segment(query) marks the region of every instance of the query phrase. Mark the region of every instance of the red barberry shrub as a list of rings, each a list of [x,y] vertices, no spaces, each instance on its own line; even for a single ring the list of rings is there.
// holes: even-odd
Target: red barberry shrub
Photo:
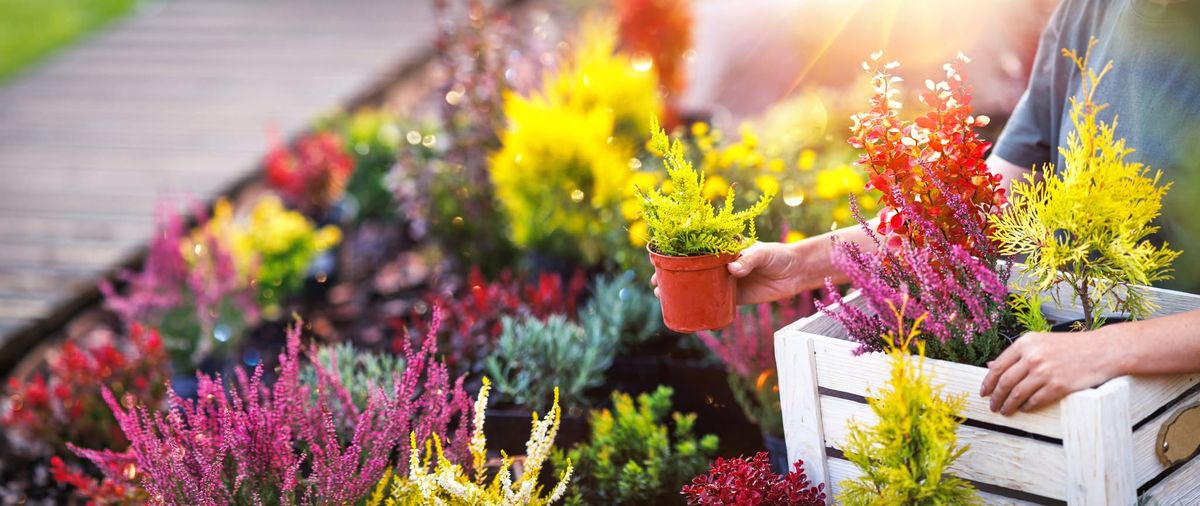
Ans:
[[[333,132],[323,131],[307,135],[298,140],[292,150],[280,142],[267,154],[264,163],[267,181],[292,205],[307,211],[327,209],[343,195],[349,178],[354,169],[354,158],[346,151],[340,136]]]
[[[708,473],[694,478],[691,484],[684,486],[681,492],[687,499],[688,505],[707,506],[825,506],[824,484],[813,485],[805,474],[802,461],[797,461],[792,472],[784,476],[773,473],[770,468],[767,452],[759,452],[752,458],[715,459]]]
[[[681,93],[685,89],[684,55],[692,46],[692,12],[690,0],[618,0],[615,5],[622,48],[632,54],[636,59],[645,58],[651,59],[661,84],[667,93],[673,95]]]
[[[100,395],[102,389],[110,389],[118,395],[134,395],[157,407],[164,399],[169,370],[167,358],[157,331],[135,325],[128,340],[120,343],[110,343],[91,348],[83,348],[68,340],[48,361],[45,371],[34,374],[26,380],[10,377],[0,419],[10,438],[21,446],[36,452],[63,453],[67,442],[122,449],[128,443]]]
[[[917,216],[929,221],[946,237],[949,243],[962,245],[975,256],[994,256],[994,248],[987,239],[988,215],[996,213],[1006,199],[1000,175],[989,173],[984,158],[991,144],[983,140],[974,129],[985,126],[990,120],[985,116],[974,116],[971,101],[972,87],[966,84],[965,64],[970,60],[961,54],[951,63],[945,65],[946,79],[940,82],[926,81],[926,89],[919,94],[920,100],[930,110],[910,122],[899,118],[898,84],[901,79],[888,73],[899,65],[895,62],[879,65],[880,52],[862,66],[871,74],[875,92],[868,111],[853,116],[852,136],[847,141],[854,147],[863,150],[857,162],[867,168],[869,174],[868,189],[878,190],[884,207],[877,231],[885,236],[889,245],[896,245],[901,236],[906,236],[919,246],[926,245],[926,233],[915,226],[899,209],[907,204]],[[951,198],[961,203],[962,213],[953,208]]]
[[[468,277],[466,286],[457,293],[436,293],[427,298],[428,307],[440,306],[445,309],[445,317],[439,333],[439,341],[446,352],[445,363],[455,372],[480,372],[483,368],[483,361],[492,351],[502,331],[503,316],[531,315],[542,320],[554,314],[562,314],[573,320],[577,316],[579,300],[586,287],[586,277],[582,271],[576,271],[565,285],[561,275],[542,272],[533,280],[518,279],[509,271],[503,271],[497,280],[488,281],[479,267],[473,267]],[[417,330],[414,334],[423,334],[428,330],[420,313],[414,313],[410,319]],[[393,341],[393,350],[398,351],[402,345],[401,336]]]

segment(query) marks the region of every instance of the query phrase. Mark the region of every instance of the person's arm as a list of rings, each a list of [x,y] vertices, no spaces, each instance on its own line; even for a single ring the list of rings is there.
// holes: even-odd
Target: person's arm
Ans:
[[[1031,411],[1052,403],[1073,392],[1099,385],[1113,378],[1124,375],[1151,375],[1200,373],[1200,310],[1158,318],[1109,325],[1093,331],[1062,333],[1029,333],[1020,338],[988,366],[989,370],[981,387],[980,396],[991,397],[990,408],[1008,416],[1019,411]]]

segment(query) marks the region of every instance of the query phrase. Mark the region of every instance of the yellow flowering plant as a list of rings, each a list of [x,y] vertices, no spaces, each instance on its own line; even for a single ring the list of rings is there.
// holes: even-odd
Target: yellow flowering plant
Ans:
[[[615,29],[610,21],[590,20],[584,23],[574,52],[557,73],[546,76],[542,89],[528,97],[509,93],[503,102],[507,125],[500,134],[501,148],[491,156],[489,170],[497,201],[507,217],[510,240],[519,247],[565,259],[593,265],[610,258],[621,264],[621,246],[626,244],[618,226],[621,206],[639,162],[635,159],[643,132],[649,129],[651,116],[662,108],[655,74],[635,68],[629,57],[616,52]]]
[[[386,474],[366,502],[367,506],[415,506],[422,505],[479,506],[538,506],[552,504],[562,498],[570,481],[573,468],[568,460],[553,488],[545,495],[539,480],[543,467],[555,449],[553,443],[558,431],[562,414],[556,389],[553,405],[541,420],[534,413],[530,437],[520,473],[513,473],[515,459],[501,452],[500,468],[493,474],[487,471],[487,445],[484,428],[490,383],[486,376],[474,407],[473,431],[469,446],[472,457],[473,476],[468,474],[462,464],[451,462],[444,454],[440,439],[436,434],[420,448],[414,433],[411,437],[411,449],[408,476]]]
[[[316,257],[337,244],[341,238],[340,228],[330,225],[318,228],[301,213],[286,209],[279,197],[267,196],[258,200],[244,219],[238,219],[231,204],[222,198],[215,206],[212,218],[196,236],[198,241],[205,233],[220,238],[230,247],[238,271],[257,291],[259,303],[266,314],[278,313],[280,302],[301,289],[309,269]]]

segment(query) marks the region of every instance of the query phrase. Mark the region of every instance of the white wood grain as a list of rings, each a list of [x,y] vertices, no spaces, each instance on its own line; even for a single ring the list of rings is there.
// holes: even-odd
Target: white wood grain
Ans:
[[[1200,504],[1200,459],[1194,458],[1161,482],[1150,488],[1143,497],[1151,500],[1147,504],[1168,505],[1193,505]],[[831,461],[830,467],[832,472],[833,465]]]
[[[775,334],[776,362],[790,366],[778,368],[779,391],[784,425],[787,429],[785,435],[789,464],[802,459],[807,474],[814,483],[824,482],[828,478],[821,412],[818,396],[815,360],[811,339],[806,336],[780,331]]]
[[[1065,491],[1062,485],[1066,478],[1063,446],[967,426],[960,426],[957,432],[960,445],[970,445],[970,449],[950,468],[953,474],[962,478],[1028,492],[1055,499],[1065,500]],[[835,397],[821,396],[821,409],[827,446],[842,449],[848,437],[848,422],[852,419],[859,423],[873,424],[879,421],[868,405]]]
[[[827,491],[831,491],[834,495],[841,492],[840,484],[841,480],[856,478],[861,475],[858,469],[850,462],[844,459],[831,458],[828,465],[832,482],[826,485]],[[1021,500],[980,491],[977,492],[987,506],[1036,506],[1036,503]]]
[[[1195,402],[1200,401],[1200,392],[1196,392],[1184,399],[1174,408],[1166,411],[1153,419],[1134,432],[1133,439],[1133,462],[1135,477],[1135,483],[1140,487],[1166,469],[1159,460],[1156,452],[1157,438],[1161,426],[1181,408]]]
[[[1067,501],[1073,506],[1116,505],[1134,504],[1136,500],[1136,488],[1133,469],[1133,438],[1130,411],[1129,387],[1127,382],[1110,382],[1098,388],[1077,392],[1068,396],[1062,401],[1064,444],[1067,460]]]
[[[933,359],[925,359],[925,370],[934,376],[938,384],[944,385],[944,392],[951,395],[966,394],[966,403],[962,415],[970,419],[1004,426],[1054,438],[1062,438],[1059,407],[1052,405],[1031,413],[1020,413],[1007,417],[990,411],[987,399],[979,397],[978,393],[987,369]],[[889,376],[890,364],[886,355],[877,353],[855,356],[851,353],[858,345],[848,341],[820,336],[809,335],[813,342],[817,358],[816,363],[819,386],[864,397],[870,389],[881,387]]]
[[[1177,398],[1200,381],[1200,374],[1186,375],[1141,377],[1124,377],[1115,379],[1112,381],[1124,381],[1129,383],[1131,418],[1134,424],[1138,423],[1166,404]]]

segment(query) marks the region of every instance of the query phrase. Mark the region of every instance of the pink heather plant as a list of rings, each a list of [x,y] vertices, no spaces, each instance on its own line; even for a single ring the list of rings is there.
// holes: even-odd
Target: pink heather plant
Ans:
[[[436,433],[445,440],[448,457],[459,463],[470,462],[468,447],[471,404],[459,378],[451,388],[446,367],[434,357],[435,341],[442,311],[435,309],[433,324],[420,349],[405,348],[407,369],[394,375],[390,394],[375,386],[364,409],[359,410],[351,401],[335,369],[313,364],[319,370],[314,384],[304,384],[300,372],[300,323],[288,331],[286,351],[279,356],[278,378],[270,388],[263,384],[264,367],[260,364],[249,377],[239,369],[235,388],[225,387],[220,378],[198,374],[199,392],[197,400],[185,400],[170,392],[167,412],[152,412],[128,395],[119,402],[107,388],[102,393],[131,446],[126,452],[72,448],[75,453],[96,463],[110,483],[144,489],[154,504],[349,504],[366,496],[390,466],[398,464],[402,473],[407,473],[410,433],[425,439]],[[348,437],[339,438],[339,426],[349,427]]]
[[[979,366],[994,358],[1009,343],[998,333],[1004,306],[1009,268],[997,264],[997,257],[979,258],[972,256],[963,245],[952,243],[928,221],[910,212],[912,206],[904,205],[896,210],[910,225],[922,228],[924,245],[918,246],[906,238],[885,247],[859,214],[857,204],[852,200],[852,207],[856,218],[879,247],[874,253],[863,252],[854,243],[840,242],[835,244],[834,262],[860,291],[867,309],[845,304],[829,279],[827,285],[837,306],[829,306],[816,302],[821,310],[841,322],[851,337],[862,344],[858,351],[882,351],[888,346],[878,337],[886,334],[884,324],[877,315],[890,313],[890,304],[899,308],[905,296],[910,299],[903,316],[909,319],[929,313],[921,329],[927,336],[928,356]],[[951,195],[945,200],[952,209],[961,207],[961,201]],[[977,228],[966,233],[982,238],[982,231]]]
[[[164,201],[159,203],[156,213],[156,230],[141,271],[123,271],[118,277],[126,286],[121,294],[108,280],[101,281],[100,288],[105,297],[105,307],[117,314],[128,325],[146,323],[160,329],[170,350],[196,361],[211,351],[213,331],[220,321],[238,327],[257,319],[259,313],[254,291],[239,273],[234,257],[226,245],[211,233],[197,232],[197,236],[190,236],[185,217]],[[198,224],[197,230],[205,230],[206,213],[197,207],[193,214]],[[189,244],[196,253],[190,262],[184,251]]]

